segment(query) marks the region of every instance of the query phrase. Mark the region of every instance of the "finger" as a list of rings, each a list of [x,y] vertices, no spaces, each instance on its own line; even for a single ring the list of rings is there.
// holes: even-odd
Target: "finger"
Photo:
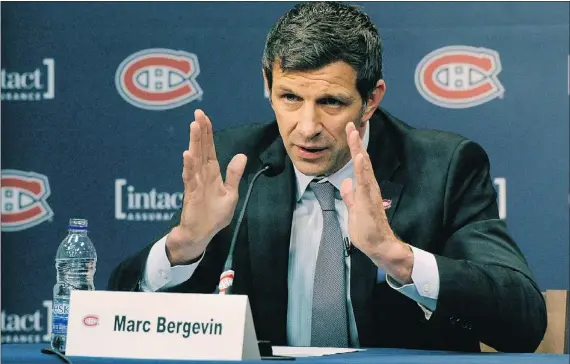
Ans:
[[[192,157],[191,153],[188,151],[183,152],[183,171],[182,176],[185,190],[185,194],[188,194],[197,189],[198,185],[198,180],[196,170],[195,168],[196,164],[196,159]]]
[[[208,151],[209,147],[208,134],[208,121],[207,117],[203,111],[199,109],[197,109],[194,114],[196,120],[200,126],[201,134],[201,144],[202,162],[206,162],[208,159]]]
[[[340,188],[340,192],[343,200],[349,211],[351,210],[354,204],[354,189],[353,182],[351,178],[347,178],[342,181]]]
[[[356,182],[355,193],[355,199],[363,199],[367,202],[375,203],[378,201],[382,201],[382,195],[372,167],[372,164],[368,155],[364,155],[359,153],[354,161],[354,170]]]
[[[352,159],[354,159],[358,153],[363,153],[361,154],[368,155],[362,143],[359,132],[356,129],[353,123],[348,123],[346,127],[347,139]]]
[[[213,135],[213,127],[211,122],[208,116],[206,115],[205,115],[207,123],[207,135],[206,139],[207,143],[205,148],[207,152],[206,157],[205,155],[206,160],[216,160],[217,158],[215,149],[215,145]]]
[[[354,123],[353,122],[350,122],[346,125],[345,130],[348,137],[352,131],[356,130],[356,127]]]
[[[362,153],[358,153],[354,159],[354,171],[356,182],[356,192],[357,196],[361,195],[360,192],[364,193],[365,198],[370,199],[371,184],[370,173],[367,167],[367,163],[366,158]]]
[[[247,157],[243,154],[236,154],[232,159],[228,165],[227,169],[226,176],[225,186],[230,190],[237,193],[240,181],[244,172],[247,161]]]
[[[189,131],[188,146],[187,150],[191,150],[192,145],[191,140],[192,142],[192,123],[196,122],[194,121],[189,124]]]
[[[200,126],[198,122],[194,121],[190,125],[190,139],[189,150],[190,154],[194,160],[195,163],[201,166],[202,160],[202,148],[201,144],[202,140]]]

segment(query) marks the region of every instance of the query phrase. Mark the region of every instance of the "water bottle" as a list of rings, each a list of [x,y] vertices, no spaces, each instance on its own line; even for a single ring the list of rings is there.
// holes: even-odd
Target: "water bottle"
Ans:
[[[59,246],[56,254],[55,263],[57,274],[57,282],[53,287],[52,324],[51,346],[55,350],[65,354],[69,309],[70,292],[73,290],[94,290],[94,276],[96,268],[97,257],[95,248],[87,234],[88,220],[73,218],[69,220],[68,234]]]

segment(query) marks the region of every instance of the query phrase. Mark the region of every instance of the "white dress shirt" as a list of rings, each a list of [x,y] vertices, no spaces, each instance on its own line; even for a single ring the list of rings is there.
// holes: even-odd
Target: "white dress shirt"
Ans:
[[[289,255],[288,282],[287,331],[288,346],[310,346],[313,286],[315,268],[323,225],[323,218],[320,206],[313,192],[308,186],[314,177],[305,175],[295,168],[297,187],[296,205],[293,215]],[[389,286],[417,302],[428,320],[436,307],[439,290],[439,274],[435,257],[430,253],[411,246],[414,256],[414,265],[412,271],[413,284],[401,285],[378,268],[377,282],[386,281]],[[166,236],[155,243],[150,252],[146,264],[140,288],[144,291],[157,291],[178,285],[189,279],[200,262],[188,265],[170,267],[165,248]],[[335,207],[343,236],[348,238],[348,211],[340,195],[340,184],[346,178],[353,178],[353,164],[351,160],[341,169],[321,181],[328,181],[336,187],[335,198]],[[345,262],[350,343],[354,348],[359,346],[358,335],[350,297],[350,258],[346,257]],[[368,147],[370,122],[366,126],[365,134],[362,140],[364,147]]]

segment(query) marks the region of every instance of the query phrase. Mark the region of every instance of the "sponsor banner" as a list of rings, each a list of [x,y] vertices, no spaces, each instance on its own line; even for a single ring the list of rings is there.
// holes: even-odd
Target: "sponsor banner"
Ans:
[[[428,101],[436,105],[447,108],[468,108],[480,105],[497,98],[502,98],[505,91],[497,76],[501,71],[501,64],[498,52],[490,49],[465,46],[447,46],[433,51],[424,57],[416,67],[415,76],[415,84],[421,95]]]
[[[149,110],[167,110],[181,106],[201,98],[203,92],[196,80],[200,70],[197,56],[191,53],[166,49],[155,48],[143,50],[130,55],[119,65],[115,76],[116,88],[124,100],[137,107]]]
[[[53,58],[43,58],[42,65],[33,70],[21,71],[8,70],[4,68],[1,69],[1,101],[37,101],[54,99],[55,95],[55,62]]]
[[[1,310],[1,343],[32,343],[51,342],[52,314],[52,300],[46,300],[42,302],[42,307],[37,309],[33,312],[24,314],[11,313]]]
[[[51,192],[47,176],[34,172],[28,172],[17,170],[7,169],[2,171],[1,184],[1,230],[5,232],[18,231],[24,230],[40,224],[45,221],[51,220],[54,214],[51,208],[47,202],[47,198],[50,196]]]
[[[182,205],[183,193],[179,192],[170,193],[168,192],[157,192],[157,188],[152,188],[148,191],[139,191],[133,186],[128,184],[126,179],[115,179],[115,219],[119,220],[138,221],[166,221],[170,220],[172,216]]]

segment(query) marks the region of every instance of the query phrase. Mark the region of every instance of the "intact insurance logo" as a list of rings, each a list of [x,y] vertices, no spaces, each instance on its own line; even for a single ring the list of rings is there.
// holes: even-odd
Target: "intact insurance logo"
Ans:
[[[138,221],[167,221],[171,219],[173,214],[182,206],[183,195],[181,191],[172,193],[166,192],[160,192],[154,187],[147,191],[141,191],[136,189],[133,185],[129,185],[126,179],[115,179],[115,219],[119,220]]]
[[[1,230],[7,232],[14,231],[18,231],[30,228],[52,218],[54,214],[47,202],[47,199],[51,194],[48,178],[44,175],[38,173],[7,169],[2,171],[1,184]]]
[[[115,78],[117,90],[126,101],[137,107],[150,110],[165,110],[175,108],[201,98],[203,91],[195,80],[200,72],[197,55],[191,53],[166,49],[146,49],[133,54],[126,58],[118,67]]]
[[[52,300],[44,300],[41,308],[36,309],[33,313],[11,313],[4,310],[1,311],[1,343],[33,343],[50,342],[52,329]]]
[[[55,95],[55,63],[53,58],[44,58],[41,65],[32,70],[20,71],[1,69],[1,101],[37,101],[54,99]]]
[[[505,91],[497,76],[501,71],[499,53],[490,49],[465,46],[449,46],[435,50],[424,57],[419,63],[415,72],[415,83],[418,90],[425,99],[438,106],[449,108],[467,108],[480,105],[496,98],[502,98]]]

